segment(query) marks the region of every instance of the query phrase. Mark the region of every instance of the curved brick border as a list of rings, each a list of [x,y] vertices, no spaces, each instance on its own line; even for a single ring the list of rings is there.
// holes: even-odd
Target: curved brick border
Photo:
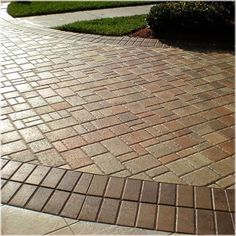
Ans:
[[[124,178],[112,177],[91,174],[42,166],[3,159],[2,164],[2,203],[33,210],[75,219],[112,224],[173,232],[193,234],[234,234],[234,190],[226,190],[203,187],[196,187],[184,185],[161,183]]]
[[[168,48],[172,47],[168,45],[163,43],[157,39],[151,39],[135,37],[123,36],[116,36],[118,37],[110,36],[105,36],[89,34],[81,33],[66,32],[47,28],[41,25],[37,25],[32,23],[29,21],[24,21],[19,18],[16,19],[10,16],[6,11],[6,6],[1,6],[0,10],[1,12],[1,20],[12,24],[12,26],[16,26],[18,31],[21,26],[23,30],[33,31],[37,30],[38,33],[38,28],[40,28],[40,33],[44,33],[45,31],[48,35],[49,31],[53,36],[56,36],[66,38],[75,41],[83,41],[96,43],[111,44],[115,44],[121,46],[128,46],[145,47]]]

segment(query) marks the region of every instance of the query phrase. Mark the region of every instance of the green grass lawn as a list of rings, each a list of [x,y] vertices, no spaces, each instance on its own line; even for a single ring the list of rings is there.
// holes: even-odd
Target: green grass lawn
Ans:
[[[67,31],[85,33],[104,35],[111,36],[119,36],[128,34],[136,30],[144,27],[147,25],[146,20],[146,15],[134,15],[136,16],[121,17],[107,18],[94,20],[86,21],[80,21],[64,25],[55,28],[63,31]]]
[[[43,15],[57,13],[71,12],[75,11],[88,10],[97,9],[110,8],[128,6],[142,5],[154,3],[156,2],[152,1],[99,1],[91,1],[59,2],[51,1],[45,2],[41,2],[33,1],[29,3],[25,2],[11,2],[8,6],[8,10],[7,8],[8,14],[9,14],[14,17],[23,17],[28,16]]]

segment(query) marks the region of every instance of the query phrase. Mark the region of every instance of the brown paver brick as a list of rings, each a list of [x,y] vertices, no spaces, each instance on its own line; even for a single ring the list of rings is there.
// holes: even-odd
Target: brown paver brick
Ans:
[[[1,202],[3,203],[7,203],[19,188],[20,188],[21,184],[17,182],[9,181],[4,185],[4,186],[2,190],[1,191]]]
[[[83,204],[85,197],[85,196],[80,194],[76,194],[72,193],[70,197],[66,203],[66,204],[61,212],[61,214],[62,216],[76,219],[77,218]]]
[[[75,192],[84,194],[87,193],[89,187],[92,179],[93,177],[93,175],[88,173],[83,173],[81,176],[74,189]]]
[[[46,187],[55,188],[61,179],[65,172],[65,170],[56,168],[52,168],[46,177],[43,181],[41,185]]]
[[[139,180],[130,179],[126,179],[125,187],[124,188],[123,195],[122,199],[128,200],[132,200],[137,201],[139,200],[139,198],[141,187],[142,182]]]
[[[20,167],[11,178],[11,180],[15,180],[17,181],[24,182],[26,179],[28,177],[35,167],[35,165],[29,164],[24,164],[20,166]]]
[[[157,230],[162,231],[169,231],[174,232],[175,230],[175,224],[176,218],[175,220],[176,211],[175,207],[160,205],[158,206],[157,217]]]
[[[196,211],[196,234],[203,234],[210,235],[215,234],[215,227],[214,218],[214,214],[213,212],[208,210],[199,209],[197,210]]]
[[[15,173],[22,163],[18,162],[8,162],[4,167],[2,171],[1,172],[1,177],[5,179],[8,179]]]
[[[228,211],[229,210],[227,200],[225,191],[221,189],[217,189],[213,188],[212,190],[213,202],[213,209],[216,210]]]
[[[186,207],[194,207],[194,188],[192,186],[182,185],[178,185],[177,188],[177,202],[176,200],[177,206]]]
[[[164,183],[160,183],[159,190],[159,198],[158,203],[160,204],[171,205],[175,205],[176,203],[176,185]]]
[[[141,195],[140,201],[142,202],[151,203],[157,203],[157,199],[159,184],[154,182],[149,181],[145,181],[142,186]]]
[[[98,222],[107,223],[109,223],[114,224],[116,221],[116,219],[118,212],[120,201],[121,200],[111,199],[107,199],[105,197],[102,203],[100,211],[98,217]]]
[[[235,211],[235,199],[234,190],[228,189],[227,188],[226,193],[227,197],[230,211],[233,212]]]
[[[216,225],[217,231],[219,235],[234,235],[235,233],[234,227],[230,213],[226,212],[224,212],[216,211]]]
[[[84,201],[84,203],[82,207],[81,211],[78,218],[80,220],[84,220],[95,221],[97,217],[98,212],[99,210],[102,198],[100,197],[87,196]]]
[[[195,187],[195,206],[196,208],[209,209],[213,209],[212,200],[211,190],[210,188],[202,187]]]
[[[20,188],[16,193],[12,199],[10,200],[9,204],[12,205],[23,207],[26,203],[30,197],[36,189],[38,187],[31,185],[25,184],[20,187]]]
[[[40,184],[43,179],[47,174],[49,172],[50,168],[45,166],[37,166],[26,180],[25,183],[33,184],[38,185]]]
[[[79,178],[81,175],[81,173],[79,172],[67,171],[66,174],[65,174],[57,187],[58,189],[67,191],[71,191],[77,182]]]
[[[195,232],[195,221],[194,210],[191,208],[177,207],[177,211],[176,228],[176,232],[183,233],[194,234]]]
[[[235,151],[235,142],[236,141],[233,140],[229,141],[219,144],[219,147],[226,153],[230,155],[233,155]]]
[[[153,204],[144,203],[140,203],[140,204],[137,217],[137,221],[136,226],[138,227],[150,229],[154,229],[155,227],[156,214],[157,210],[157,206]]]
[[[110,177],[108,181],[106,190],[104,196],[106,197],[117,198],[121,198],[123,187],[124,187],[125,179],[121,178],[114,177]]]
[[[137,213],[138,204],[136,202],[126,201],[122,201],[121,203],[120,210],[118,216],[117,223],[118,225],[129,226],[134,226],[135,224],[136,217]]]
[[[58,190],[57,191],[56,189],[50,198],[47,203],[44,207],[42,211],[47,213],[56,214],[56,215],[59,214],[60,211],[64,205],[67,200],[69,196],[69,194],[70,193]]]
[[[228,156],[227,155],[227,154],[218,148],[217,147],[214,147],[210,148],[201,152],[204,155],[209,159],[215,162],[223,159]]]
[[[86,143],[81,137],[77,136],[73,137],[72,137],[65,139],[62,141],[68,149],[72,149],[75,148],[80,147],[86,144]]]
[[[51,195],[53,191],[52,189],[41,187],[39,187],[27,204],[26,207],[26,208],[38,211],[41,211],[43,207]]]
[[[105,176],[94,175],[91,183],[87,193],[93,195],[102,196],[104,193],[106,186],[107,180],[108,182],[108,178],[109,177]]]

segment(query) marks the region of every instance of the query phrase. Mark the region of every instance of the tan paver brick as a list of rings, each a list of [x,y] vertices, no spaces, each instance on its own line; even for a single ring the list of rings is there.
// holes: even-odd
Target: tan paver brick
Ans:
[[[119,225],[130,226],[134,226],[135,224],[136,217],[138,205],[136,202],[126,201],[122,201],[121,203],[120,210],[118,215],[117,224]]]
[[[117,155],[126,154],[124,153],[131,152],[132,150],[132,149],[120,139],[118,138],[114,138],[110,139],[107,140],[103,141],[102,142],[102,143],[112,154]]]
[[[93,162],[80,148],[76,148],[76,149],[69,150],[65,152],[61,153],[62,157],[64,158],[71,167],[72,168],[74,169],[88,165],[93,163]]]
[[[108,153],[104,153],[94,157],[93,160],[101,169],[106,174],[110,174],[115,172],[120,171],[124,169],[124,167],[112,154]]]

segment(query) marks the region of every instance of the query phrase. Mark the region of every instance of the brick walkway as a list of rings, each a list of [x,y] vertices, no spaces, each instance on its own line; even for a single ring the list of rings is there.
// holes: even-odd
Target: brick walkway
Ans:
[[[2,132],[2,157],[23,162],[110,176],[124,177],[161,182],[220,188],[234,188],[234,55],[229,53],[208,53],[188,51],[174,48],[164,48],[160,45],[146,43],[146,47],[128,46],[126,41],[119,45],[115,44],[114,38],[106,37],[96,41],[93,36],[55,31],[21,23],[13,19],[1,18],[1,30],[2,56],[1,60]]]

